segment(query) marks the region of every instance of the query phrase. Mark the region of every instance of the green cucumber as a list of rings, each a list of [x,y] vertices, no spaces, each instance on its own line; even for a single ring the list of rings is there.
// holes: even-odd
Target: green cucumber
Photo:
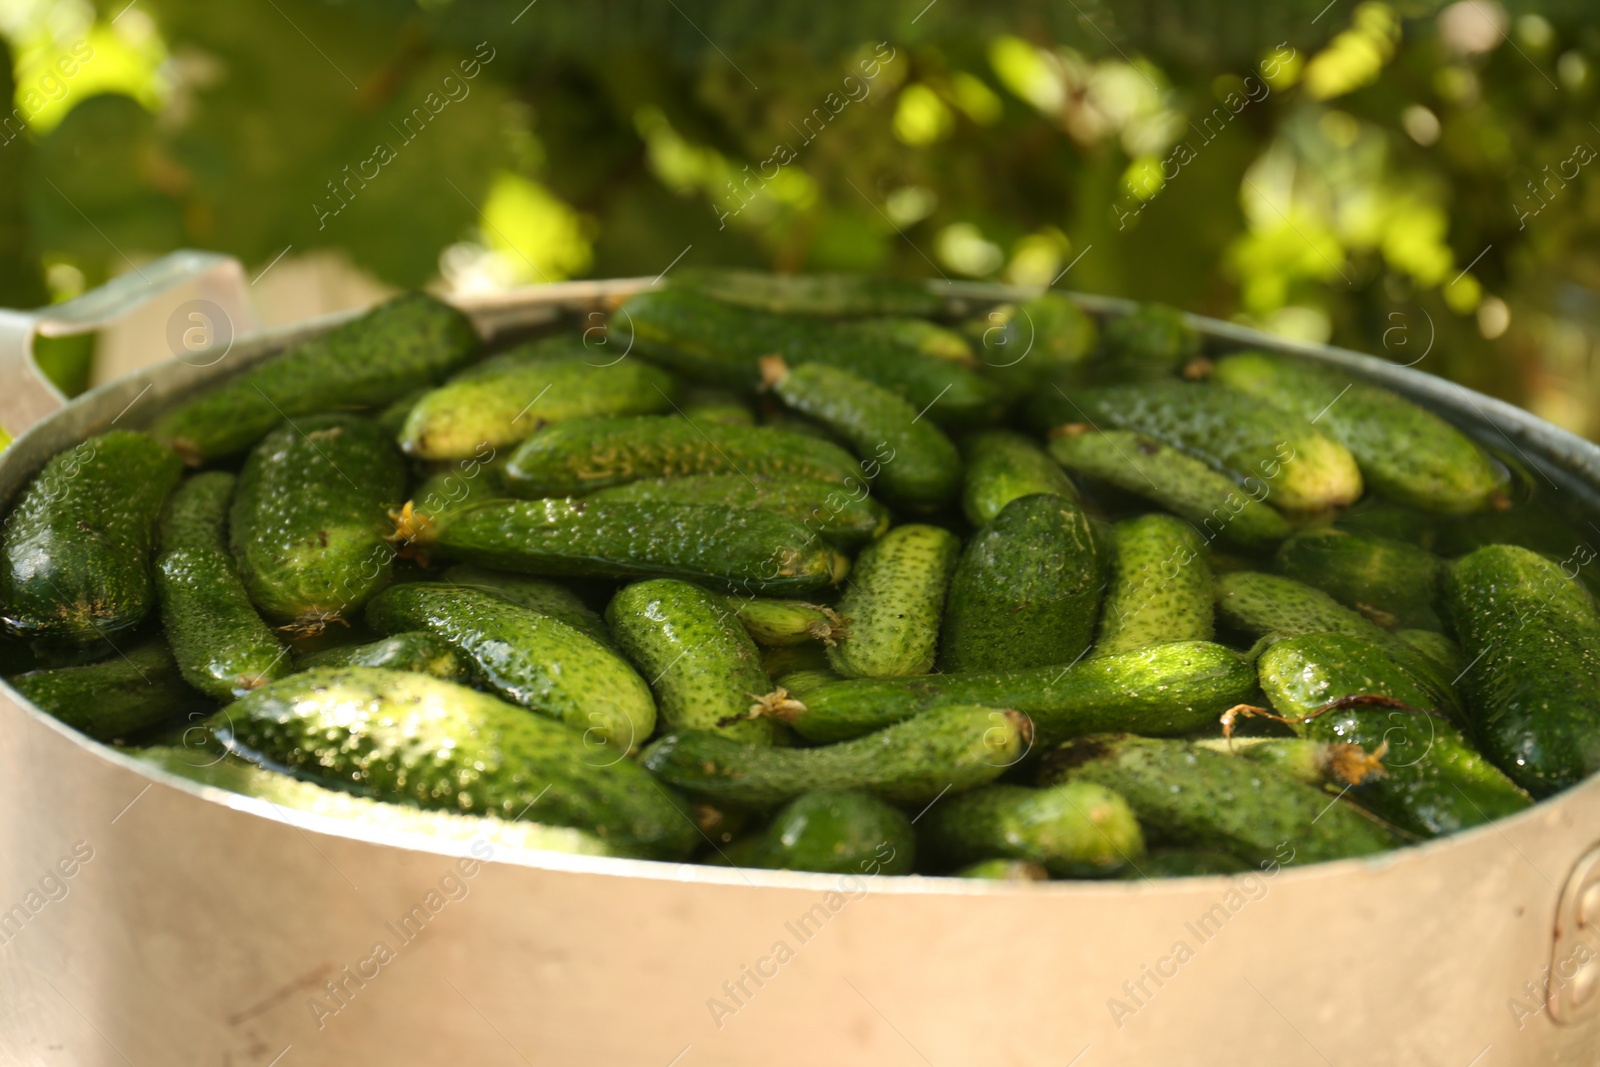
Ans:
[[[1135,382],[1160,380],[1173,377],[1192,359],[1200,353],[1202,338],[1180,310],[1160,304],[1141,304],[1129,313],[1111,319],[1101,331],[1105,356],[1095,370],[1095,379],[1108,382]]]
[[[1402,542],[1431,551],[1440,551],[1440,517],[1436,515],[1369,494],[1352,507],[1340,513],[1333,522],[1333,527],[1350,533]]]
[[[427,674],[450,681],[463,681],[471,674],[469,660],[444,638],[427,631],[401,632],[374,642],[327,649],[296,658],[296,667],[300,670],[337,667],[373,667]]]
[[[382,407],[423,386],[432,385],[474,357],[480,344],[471,322],[458,310],[422,293],[407,293],[381,304],[359,317],[236,375],[158,420],[151,433],[170,443],[193,464],[243,451],[287,418],[336,409]]]
[[[1387,497],[1434,512],[1459,513],[1481,510],[1503,490],[1503,479],[1491,461],[1468,437],[1434,414],[1384,388],[1356,380],[1344,370],[1287,357],[1247,351],[1219,360],[1214,372],[1216,382],[1315,423],[1327,435],[1353,452],[1371,489]]]
[[[1097,656],[1126,652],[1170,642],[1211,640],[1214,634],[1213,579],[1204,543],[1191,525],[1169,515],[1152,513],[1117,523],[1113,530],[1114,562],[1093,654]]]
[[[1009,397],[1024,398],[1037,389],[1075,383],[1087,366],[1095,348],[1097,333],[1095,322],[1066,294],[1047,291],[1032,299],[1013,305],[1001,305],[970,325],[978,335],[978,355],[983,376],[999,384]]]
[[[476,589],[560,620],[605,644],[612,644],[612,637],[601,616],[587,605],[579,595],[560,583],[538,578],[492,570],[463,563],[446,569],[438,580],[453,587]]]
[[[944,307],[932,281],[907,281],[841,274],[792,275],[723,268],[686,268],[673,274],[672,289],[696,292],[730,304],[772,312],[830,318],[860,316],[938,316]]]
[[[491,500],[500,501],[514,499],[505,489],[503,481],[503,464],[485,463],[474,459],[460,462],[460,468],[454,465],[430,474],[414,487],[404,515],[419,514],[430,521],[446,519],[451,512],[463,511]]]
[[[974,527],[991,521],[1011,500],[1040,493],[1051,493],[1075,502],[1079,500],[1078,491],[1061,467],[1034,442],[1018,434],[996,430],[972,435],[963,443],[966,461],[962,500],[963,512]]]
[[[1121,877],[1128,880],[1223,875],[1253,871],[1255,866],[1225,851],[1214,849],[1157,848],[1149,851],[1136,868],[1131,867],[1122,872]],[[1263,863],[1263,869],[1270,865]]]
[[[767,827],[757,834],[733,842],[719,857],[735,866],[861,875],[912,873],[917,843],[910,820],[902,812],[867,794],[849,790],[821,789],[802,794],[777,812]]]
[[[871,497],[864,477],[845,484],[807,479],[754,477],[731,473],[640,480],[586,494],[585,500],[601,503],[622,502],[649,502],[708,505],[738,509],[757,509],[782,515],[840,546],[858,546],[882,535],[889,527],[888,509]]]
[[[766,647],[762,649],[762,662],[764,671],[773,679],[798,672],[824,672],[836,678],[842,677],[832,670],[827,658],[826,647],[820,643],[809,643],[801,645]]]
[[[1042,865],[1029,861],[1001,859],[989,859],[976,862],[950,873],[952,877],[1008,882],[1036,882],[1049,880],[1049,873]]]
[[[926,851],[947,868],[986,858],[1005,858],[1037,862],[1057,877],[1092,877],[1112,874],[1143,857],[1144,842],[1138,821],[1126,801],[1113,791],[1088,782],[1071,782],[1040,789],[1014,785],[991,785],[943,801],[931,809],[919,837]]]
[[[167,495],[181,477],[182,465],[176,454],[142,433],[111,430],[55,455],[22,491],[3,526],[3,562],[0,566],[0,608],[6,630],[17,637],[56,639],[82,645],[138,624],[155,604],[151,559],[157,521]]]
[[[976,364],[971,346],[960,333],[922,318],[902,317],[880,317],[860,320],[853,324],[852,332],[863,337],[880,340],[884,343],[909,349],[927,357],[945,360],[969,367]]]
[[[180,549],[229,551],[226,529],[227,516],[237,480],[235,475],[220,470],[195,474],[186,479],[169,495],[157,526],[157,550],[162,553]]]
[[[388,801],[432,809],[536,821],[586,830],[612,845],[655,858],[684,860],[700,838],[684,807],[635,763],[594,749],[583,732],[467,688],[428,675],[371,668],[338,668],[308,671],[262,687],[216,713],[206,724],[213,736],[233,750],[256,754],[297,774]]]
[[[1382,750],[1380,741],[1371,752],[1354,742],[1313,740],[1305,737],[1271,737],[1208,738],[1194,741],[1194,746],[1271,766],[1308,785],[1332,788],[1336,793],[1345,787],[1373,782],[1384,775],[1383,763],[1377,753]],[[1365,794],[1350,794],[1358,804]]]
[[[752,426],[756,424],[755,413],[739,395],[727,390],[704,387],[695,387],[682,391],[682,398],[676,406],[676,413],[694,423],[708,422],[730,425]]]
[[[163,554],[157,562],[156,577],[165,635],[186,682],[207,696],[226,701],[291,672],[287,648],[257,612],[230,555],[218,550],[180,548]]]
[[[197,694],[185,684],[166,645],[156,638],[102,662],[89,665],[30,671],[7,679],[8,684],[26,699],[69,726],[101,742],[121,739],[166,722],[197,699]]]
[[[829,645],[835,644],[845,628],[842,617],[830,607],[793,600],[733,596],[724,597],[727,608],[733,612],[753,640],[762,646],[777,647],[819,641]]]
[[[1403,629],[1395,631],[1395,636],[1413,649],[1441,666],[1447,675],[1453,679],[1459,678],[1468,666],[1466,657],[1457,644],[1443,634],[1432,630]]]
[[[1336,529],[1303,530],[1281,544],[1274,559],[1278,572],[1324,591],[1347,606],[1357,610],[1386,629],[1409,628],[1440,630],[1441,624],[1435,608],[1442,576],[1443,562],[1432,553],[1405,542],[1347,533]]]
[[[586,740],[632,751],[654,732],[657,711],[649,687],[628,662],[604,644],[557,619],[484,592],[432,583],[410,583],[391,587],[373,599],[366,609],[366,622],[382,634],[425,630],[443,639],[471,661],[476,678],[504,699],[583,731]]]
[[[1015,499],[969,540],[951,577],[939,641],[939,666],[944,671],[995,671],[1071,663],[1082,655],[1093,638],[1106,576],[1106,561],[1090,519],[1076,503],[1051,493]]]
[[[925,674],[933,669],[943,606],[958,551],[957,537],[940,527],[909,525],[895,528],[861,552],[837,611],[846,619],[846,631],[827,652],[831,667],[845,676],[878,678]]]
[[[823,668],[806,669],[802,668],[779,675],[775,679],[777,686],[793,697],[803,697],[805,693],[820,686],[844,680],[841,676],[829,669]]]
[[[726,803],[756,807],[780,804],[815,789],[854,789],[896,804],[926,804],[945,792],[960,793],[992,781],[1026,754],[1029,736],[1026,717],[1016,712],[972,705],[947,706],[856,740],[809,749],[743,744],[707,731],[687,731],[662,737],[646,748],[639,762],[660,779],[691,794]]]

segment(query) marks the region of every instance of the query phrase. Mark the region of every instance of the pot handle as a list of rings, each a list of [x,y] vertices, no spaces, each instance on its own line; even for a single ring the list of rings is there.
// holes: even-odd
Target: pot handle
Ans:
[[[182,249],[121,275],[72,300],[31,311],[0,310],[0,431],[7,435],[4,444],[65,404],[68,400],[43,374],[33,356],[34,337],[62,337],[90,332],[113,323],[149,301],[191,282],[203,299],[216,306],[226,320],[234,337],[257,328],[243,269],[238,260],[222,254]]]

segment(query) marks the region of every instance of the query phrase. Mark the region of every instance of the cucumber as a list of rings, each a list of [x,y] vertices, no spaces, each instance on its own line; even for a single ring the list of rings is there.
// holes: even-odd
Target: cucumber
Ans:
[[[112,430],[55,455],[21,493],[3,527],[3,564],[0,568],[0,609],[6,630],[17,637],[56,639],[84,645],[140,623],[156,601],[150,565],[156,525],[167,495],[182,475],[182,463],[175,454],[145,434]]]
[[[440,575],[440,581],[453,587],[473,589],[490,594],[562,621],[604,644],[612,644],[612,637],[603,619],[574,592],[559,583],[538,578],[492,570],[462,563],[447,569]]]
[[[1350,451],[1297,416],[1265,405],[1253,397],[1218,386],[1174,381],[1084,389],[1064,398],[1053,390],[1040,393],[1031,411],[1046,426],[1084,422],[1143,434],[1189,454],[1248,487],[1259,484],[1275,506],[1288,511],[1315,511],[1351,504],[1362,495],[1361,475]]]
[[[766,357],[762,360],[764,379],[770,391],[789,408],[814,419],[843,437],[865,464],[877,463],[874,486],[893,507],[924,513],[935,511],[954,500],[961,487],[961,457],[949,438],[902,397],[842,368],[813,363],[790,369],[780,357]]]
[[[1540,799],[1578,782],[1600,768],[1600,618],[1586,588],[1567,577],[1562,566],[1527,549],[1509,545],[1491,545],[1477,550],[1453,564],[1446,579],[1446,612],[1470,665],[1462,682],[1475,736],[1485,754],[1519,785]]]
[[[513,494],[531,498],[577,494],[647,478],[727,473],[756,477],[800,478],[843,485],[861,475],[853,458],[840,448],[805,436],[768,428],[708,424],[701,426],[676,417],[638,416],[629,418],[578,419],[545,428],[527,439],[513,454],[505,470],[505,484]]]
[[[686,268],[673,274],[672,288],[702,294],[730,304],[777,313],[824,317],[879,316],[937,316],[943,311],[943,300],[935,291],[933,281],[908,281],[839,274],[782,275],[748,270],[705,268]]]
[[[243,584],[231,556],[219,550],[182,548],[164,553],[157,562],[156,573],[162,623],[173,654],[187,683],[208,696],[226,701],[291,672],[288,650],[257,612]]]
[[[1227,852],[1216,849],[1157,848],[1150,851],[1136,868],[1131,867],[1122,872],[1121,877],[1130,880],[1234,874],[1255,870],[1255,866]]]
[[[408,502],[410,510],[405,515],[418,514],[431,521],[448,519],[449,513],[463,511],[489,501],[505,501],[514,499],[505,489],[503,481],[503,464],[492,465],[473,460],[462,461],[466,469],[457,469],[455,465],[429,475],[416,485]]]
[[[997,430],[971,435],[964,443],[966,462],[962,498],[963,512],[974,527],[990,522],[1011,500],[1040,493],[1051,493],[1075,502],[1080,499],[1077,489],[1059,465],[1030,440],[1018,434]]]
[[[1146,436],[1124,431],[1095,429],[1082,424],[1071,424],[1054,436],[1048,448],[1051,456],[1070,471],[1099,480],[1149,500],[1196,525],[1207,542],[1219,540],[1243,547],[1258,548],[1278,543],[1292,531],[1287,520],[1265,501],[1270,495],[1269,483],[1259,480],[1243,488],[1198,460]]]
[[[990,785],[947,800],[932,808],[919,836],[923,846],[942,866],[953,867],[985,858],[1003,858],[1036,862],[1058,877],[1093,877],[1111,874],[1143,857],[1144,842],[1138,821],[1124,798],[1108,789],[1088,782],[1070,782],[1041,789],[1012,785]]]
[[[853,324],[853,332],[859,336],[880,341],[885,344],[906,348],[930,358],[946,360],[963,366],[972,367],[977,365],[971,346],[960,333],[922,318],[902,317],[864,318]]]
[[[1213,579],[1205,545],[1191,525],[1169,515],[1154,513],[1118,522],[1113,529],[1114,563],[1093,654],[1097,656],[1127,652],[1164,643],[1211,640],[1214,635]]]
[[[724,601],[728,609],[733,612],[753,640],[764,646],[778,647],[818,641],[830,646],[835,644],[845,629],[842,617],[829,607],[793,600],[732,596],[725,596]]]
[[[857,478],[844,485],[812,479],[751,477],[734,473],[639,480],[586,494],[585,500],[601,503],[611,502],[693,504],[768,511],[789,519],[836,544],[849,547],[865,544],[889,529],[888,510],[870,496],[865,478]]]
[[[1047,881],[1050,873],[1041,865],[1030,861],[999,859],[990,859],[976,862],[951,873],[952,877],[1009,882],[1028,882]]]
[[[1401,541],[1347,533],[1333,529],[1301,531],[1279,546],[1275,559],[1278,572],[1322,590],[1387,629],[1406,628],[1441,630],[1441,622],[1435,610],[1442,574],[1443,562],[1426,550]]]
[[[756,423],[755,414],[739,395],[727,390],[703,387],[695,387],[682,392],[682,398],[677,405],[677,413],[689,421],[697,423],[706,422],[753,427]]]
[[[307,630],[358,611],[390,578],[394,549],[386,543],[387,513],[403,501],[406,478],[404,463],[396,448],[371,421],[354,416],[332,415],[304,419],[270,432],[250,453],[241,471],[229,515],[229,535],[240,576],[254,603],[267,617]]]
[[[1332,788],[1336,793],[1345,787],[1370,783],[1385,774],[1383,762],[1377,753],[1383,750],[1379,741],[1370,752],[1359,744],[1349,742],[1313,740],[1305,737],[1272,737],[1207,738],[1192,742],[1197,747],[1269,765],[1308,785]],[[1365,794],[1351,794],[1358,804]]]
[[[237,480],[235,475],[220,470],[195,474],[184,480],[178,488],[169,495],[157,525],[157,549],[162,553],[183,549],[229,551],[226,529],[227,516]]]
[[[1223,646],[1202,642],[1182,642],[1084,660],[1070,666],[908,678],[845,681],[809,690],[801,702],[774,709],[772,714],[812,741],[826,742],[856,737],[947,704],[981,704],[1014,708],[1030,716],[1042,744],[1117,727],[1154,735],[1180,735],[1213,725],[1226,709],[1250,700],[1256,692],[1255,669],[1245,658]]]
[[[1096,379],[1111,382],[1131,382],[1154,381],[1173,377],[1192,359],[1201,353],[1201,337],[1179,309],[1159,304],[1141,304],[1129,313],[1110,319],[1102,332],[1104,358],[1096,369]]]
[[[596,366],[582,354],[552,357],[529,345],[479,363],[421,398],[412,409],[397,440],[408,455],[427,460],[451,460],[473,456],[485,446],[498,449],[517,444],[542,426],[578,418],[654,414],[671,410],[676,389],[671,375],[637,359]]]
[[[916,849],[915,833],[906,814],[865,793],[847,790],[820,789],[802,794],[777,812],[768,826],[759,833],[736,841],[722,852],[722,858],[736,866],[861,875],[912,873]]]
[[[582,732],[471,689],[426,675],[373,668],[336,668],[309,671],[263,686],[218,712],[205,724],[214,737],[232,750],[253,753],[296,774],[389,801],[428,809],[495,816],[516,821],[530,814],[539,822],[585,830],[612,845],[654,858],[684,860],[701,838],[684,808],[633,761],[596,753]]]
[[[1096,343],[1097,330],[1094,322],[1070,297],[1058,292],[1047,292],[1016,305],[1002,305],[971,325],[979,335],[979,355],[983,376],[998,383],[1011,398],[1025,397],[1035,390],[1062,385],[1075,385],[1088,364]]]
[[[828,661],[834,669],[844,676],[879,678],[923,674],[933,670],[942,610],[958,551],[958,540],[943,528],[921,525],[898,526],[860,553],[838,610],[847,622],[845,632],[828,651]]]
[[[841,677],[834,672],[828,662],[825,646],[820,643],[809,643],[802,645],[767,647],[762,649],[762,662],[764,671],[773,679],[799,672],[823,672],[837,679]]]
[[[1356,504],[1338,515],[1332,527],[1353,534],[1404,542],[1430,551],[1444,551],[1440,546],[1440,517],[1436,515],[1369,494]]]
[[[1433,630],[1403,629],[1395,631],[1395,636],[1413,649],[1441,666],[1446,674],[1453,679],[1459,679],[1469,663],[1458,645],[1443,634]]]
[[[472,662],[474,674],[488,688],[506,700],[581,730],[586,741],[631,751],[653,734],[657,710],[648,685],[615,651],[562,621],[487,593],[435,583],[411,583],[391,587],[373,599],[366,609],[366,622],[380,633],[391,634],[422,630],[442,638]]]
[[[383,407],[417,388],[435,384],[478,353],[479,340],[470,321],[459,311],[422,293],[408,293],[394,298],[319,337],[295,345],[277,357],[254,366],[157,420],[151,433],[169,443],[193,464],[244,451],[285,419],[333,409]]]
[[[155,638],[103,662],[88,665],[29,671],[7,679],[8,684],[29,701],[67,725],[102,742],[124,738],[163,723],[197,701],[197,694],[185,684],[166,645]]]
[[[1076,503],[1051,493],[1015,499],[969,540],[951,579],[939,642],[939,666],[944,671],[995,671],[1071,663],[1083,655],[1093,637],[1106,577],[1106,563],[1090,519]]]
[[[1219,849],[1252,863],[1303,864],[1378,853],[1401,845],[1400,837],[1354,807],[1267,765],[1241,760],[1178,740],[1144,738],[1126,734],[1101,734],[1075,739],[1048,754],[1040,777],[1043,784],[1090,781],[1123,795],[1151,838],[1166,844]]]
[[[972,705],[950,705],[851,742],[806,749],[743,744],[704,730],[664,735],[643,752],[639,762],[663,781],[713,801],[755,807],[781,804],[813,789],[853,789],[896,804],[926,804],[947,791],[957,794],[991,781],[1024,756],[1030,739],[1026,717],[1016,712]]]
[[[1348,372],[1287,357],[1252,352],[1230,355],[1215,365],[1215,381],[1317,424],[1324,434],[1351,450],[1371,488],[1386,497],[1433,512],[1462,513],[1483,509],[1503,490],[1503,479],[1491,461],[1470,439],[1436,415],[1386,389],[1352,379]]]
[[[444,639],[426,630],[400,633],[374,642],[332,648],[296,658],[296,665],[299,670],[338,667],[373,667],[427,674],[450,681],[465,681],[470,673],[469,660]]]
[[[820,686],[843,680],[842,676],[826,668],[798,669],[776,677],[777,686],[793,697],[803,697],[805,693]]]

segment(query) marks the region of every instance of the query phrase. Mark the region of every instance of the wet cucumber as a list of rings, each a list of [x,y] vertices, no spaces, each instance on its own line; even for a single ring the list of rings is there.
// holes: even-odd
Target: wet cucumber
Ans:
[[[764,647],[781,647],[819,641],[827,645],[835,644],[845,629],[842,617],[831,608],[801,601],[729,595],[723,598],[728,610],[733,612],[753,640]]]
[[[635,763],[589,745],[583,732],[454,683],[421,674],[367,668],[309,670],[258,689],[218,712],[206,724],[218,741],[302,775],[385,800],[431,809],[536,821],[586,830],[610,844],[657,858],[684,860],[700,838],[685,809]]]
[[[1049,880],[1049,872],[1041,865],[1030,861],[999,859],[982,860],[952,872],[952,877],[1008,882],[1036,882]]]
[[[623,658],[606,645],[559,620],[480,591],[432,583],[412,583],[390,587],[368,604],[365,621],[380,633],[391,634],[421,630],[438,635],[471,661],[476,678],[506,700],[567,724],[594,746],[606,744],[628,752],[642,744],[654,731],[657,710],[648,685]]]
[[[939,667],[945,671],[996,671],[1072,663],[1081,656],[1092,640],[1105,583],[1106,562],[1091,522],[1077,503],[1051,493],[1015,499],[969,540],[951,578],[939,641]]]
[[[930,281],[905,281],[840,274],[778,275],[748,270],[705,268],[686,268],[673,274],[672,289],[696,292],[730,304],[777,313],[826,317],[879,316],[938,316],[943,309],[943,301]]]
[[[153,639],[97,664],[30,671],[7,679],[9,685],[31,702],[69,726],[97,740],[108,741],[124,738],[165,722],[199,697],[185,684],[165,643]]]
[[[931,809],[919,835],[925,851],[947,868],[986,858],[1003,858],[1037,862],[1057,877],[1092,877],[1112,874],[1143,857],[1145,843],[1138,822],[1126,801],[1113,791],[1088,782],[1069,782],[1040,789],[1014,785],[991,785],[943,801]]]
[[[959,545],[957,537],[942,528],[922,525],[899,526],[866,548],[856,560],[848,587],[839,602],[838,612],[846,621],[846,631],[828,651],[829,662],[837,672],[851,678],[880,678],[925,674],[933,669],[943,608]]]
[[[813,789],[854,789],[896,804],[925,804],[946,792],[957,794],[992,781],[1026,754],[1030,737],[1026,717],[1016,712],[971,705],[948,706],[850,742],[805,749],[742,744],[710,732],[694,731],[666,735],[647,747],[639,762],[660,779],[691,794],[726,803],[755,807],[781,804]]]
[[[1404,629],[1395,631],[1395,636],[1413,649],[1441,666],[1449,677],[1458,680],[1468,665],[1466,657],[1456,643],[1441,633],[1431,630]]]
[[[836,544],[853,548],[882,535],[889,526],[888,510],[870,496],[865,478],[856,478],[845,484],[807,479],[755,477],[732,473],[641,480],[588,493],[584,499],[599,503],[624,502],[650,502],[709,505],[738,509],[758,509],[784,516]]]
[[[736,866],[860,875],[909,874],[913,869],[917,842],[908,816],[868,794],[849,790],[820,789],[801,795],[777,812],[768,826],[757,834],[739,840],[723,850],[720,858]]]
[[[673,579],[655,579],[631,584],[618,591],[606,609],[606,619],[620,649],[650,683],[666,730],[698,729],[712,731],[741,742],[771,744],[774,738],[773,723],[743,717],[769,686],[757,647],[721,598],[696,585]],[[723,726],[723,720],[740,718]]]
[[[1292,532],[1288,521],[1265,501],[1271,495],[1268,483],[1261,480],[1243,487],[1194,458],[1149,437],[1125,431],[1095,429],[1083,424],[1071,424],[1054,436],[1049,445],[1050,455],[1070,471],[1097,479],[1151,501],[1196,525],[1207,542],[1218,540],[1254,549],[1276,543]]]
[[[470,675],[469,661],[445,639],[427,631],[401,632],[375,642],[332,648],[296,658],[296,665],[299,670],[341,667],[372,667],[428,674],[445,680],[462,681]]]
[[[1100,619],[1100,627],[1093,654],[1097,656],[1126,652],[1164,643],[1211,640],[1214,634],[1213,580],[1203,541],[1188,523],[1168,515],[1153,513],[1120,522],[1113,528],[1114,556],[1111,579]]]
[[[1287,357],[1251,352],[1228,356],[1217,364],[1213,377],[1221,384],[1315,423],[1326,435],[1347,447],[1355,456],[1368,483],[1378,494],[1434,512],[1458,513],[1476,511],[1488,505],[1502,487],[1502,478],[1488,458],[1471,440],[1442,419],[1387,389],[1355,380],[1345,371]]]
[[[587,605],[583,599],[567,587],[556,582],[528,576],[496,571],[467,564],[447,568],[440,576],[440,581],[454,587],[473,589],[493,595],[557,619],[608,645],[612,643],[612,637],[601,616]]]
[[[1104,357],[1094,372],[1097,380],[1109,382],[1130,382],[1155,381],[1172,377],[1200,352],[1201,340],[1198,332],[1178,309],[1158,304],[1141,304],[1131,312],[1110,320],[1102,332]]]
[[[179,549],[229,551],[226,529],[227,516],[237,480],[235,475],[220,470],[195,474],[186,479],[168,497],[157,525],[157,551],[163,553]]]
[[[471,322],[459,311],[421,293],[407,293],[375,307],[366,314],[229,379],[206,394],[159,419],[151,432],[195,463],[243,451],[285,419],[333,409],[382,407],[420,387],[432,385],[472,358],[480,344]]]
[[[989,431],[973,435],[963,443],[966,461],[962,499],[963,513],[975,527],[991,521],[1011,500],[1040,493],[1051,493],[1075,502],[1079,500],[1078,491],[1060,465],[1028,438],[1006,431]]]
[[[182,464],[177,455],[145,434],[111,430],[54,456],[24,489],[3,527],[3,560],[0,564],[0,606],[6,630],[17,637],[56,639],[81,645],[140,623],[156,601],[150,565],[156,525],[166,497],[181,476]]]
[[[1375,780],[1384,774],[1383,763],[1376,754],[1382,745],[1375,745],[1372,753],[1356,743],[1313,740],[1303,737],[1273,737],[1206,738],[1192,742],[1197,747],[1269,765],[1308,785],[1331,788],[1336,792],[1347,786],[1359,785]],[[1350,794],[1358,803],[1362,796]]]
[[[1446,612],[1470,665],[1462,682],[1475,736],[1486,755],[1522,787],[1541,798],[1566,788],[1600,768],[1600,622],[1592,598],[1583,586],[1567,577],[1562,566],[1526,549],[1507,544],[1482,547],[1453,564],[1446,579]]]
[[[1320,589],[1387,629],[1403,627],[1438,630],[1442,627],[1435,609],[1443,566],[1440,559],[1424,549],[1401,541],[1347,533],[1333,528],[1299,532],[1281,544],[1274,559],[1278,572]]]

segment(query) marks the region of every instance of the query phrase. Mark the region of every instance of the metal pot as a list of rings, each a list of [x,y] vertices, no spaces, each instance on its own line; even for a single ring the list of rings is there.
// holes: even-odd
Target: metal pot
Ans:
[[[1234,1064],[1595,1064],[1600,1054],[1600,870],[1600,780],[1592,779],[1512,819],[1382,857],[1252,874],[1137,883],[990,884],[950,879],[820,876],[519,852],[373,833],[177,780],[84,739],[0,685],[0,1061],[30,1064],[684,1064]],[[172,400],[343,319],[343,315],[233,342],[225,358],[170,361],[61,405],[26,359],[31,334],[91,328],[162,288],[202,276],[241,308],[236,263],[182,252],[42,317],[0,315],[0,425],[31,428],[0,456],[0,499],[10,499],[47,457],[114,423],[138,425]],[[1600,499],[1600,449],[1498,401],[1369,356],[1278,341],[1227,323],[1193,319],[1212,340],[1302,353],[1399,390],[1497,447],[1513,449],[1586,509]],[[636,280],[552,285],[463,305],[488,337],[593,307],[652,283]],[[952,287],[952,297],[978,302],[1027,294],[978,285]],[[1080,298],[1097,315],[1123,310],[1120,301]]]

